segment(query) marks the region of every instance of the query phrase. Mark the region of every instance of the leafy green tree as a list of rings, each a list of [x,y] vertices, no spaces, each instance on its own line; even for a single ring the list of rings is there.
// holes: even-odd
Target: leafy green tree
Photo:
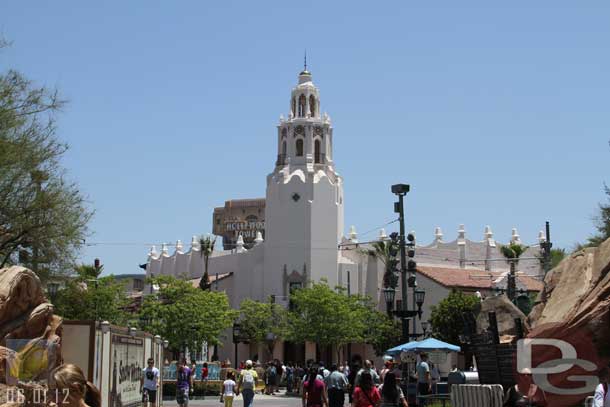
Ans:
[[[199,288],[203,290],[208,290],[212,287],[209,281],[209,276],[208,269],[209,259],[213,252],[215,246],[216,238],[213,238],[209,235],[199,237],[200,254],[204,259],[204,273],[202,278],[200,279]]]
[[[555,267],[565,258],[566,254],[566,250],[562,248],[554,248],[556,249],[551,249],[551,269]]]
[[[83,195],[76,184],[68,180],[60,162],[68,146],[59,141],[56,135],[55,114],[64,104],[56,91],[36,86],[16,71],[10,70],[0,75],[0,267],[19,263],[32,269],[44,280],[52,273],[69,273],[74,264],[76,255],[87,234],[87,225],[92,215],[88,209]]]
[[[456,344],[460,344],[459,336],[463,333],[464,327],[463,314],[473,312],[479,308],[480,301],[475,295],[466,295],[460,291],[453,289],[448,296],[436,305],[431,306],[431,315],[430,320],[432,331],[432,335],[436,338],[449,343]]]
[[[124,284],[115,280],[114,276],[110,276],[99,278],[101,270],[89,265],[81,265],[76,268],[74,278],[66,279],[64,288],[60,289],[52,300],[57,314],[67,319],[74,320],[97,320],[102,321],[106,320],[117,325],[125,325],[128,320],[129,314],[125,310],[129,302],[125,292]]]
[[[287,337],[288,331],[288,311],[282,306],[271,301],[265,302],[261,302],[250,299],[244,299],[240,305],[239,311],[240,315],[241,335],[253,343],[263,343],[266,345],[270,355],[273,355],[274,348],[277,342]]]
[[[339,356],[343,346],[349,343],[363,343],[368,339],[372,340],[372,335],[368,335],[372,330],[371,322],[377,318],[375,307],[370,298],[357,295],[348,296],[344,288],[338,287],[334,290],[329,287],[325,280],[318,283],[312,283],[310,287],[295,290],[291,296],[292,307],[288,315],[288,319],[290,328],[289,339],[294,342],[301,343],[308,341],[317,343],[321,348],[335,347]]]
[[[500,248],[501,252],[506,259],[510,266],[510,270],[508,278],[507,289],[507,296],[511,301],[515,301],[516,297],[516,270],[520,256],[528,249],[528,246],[523,245],[516,243],[511,243],[508,245],[502,245]]]
[[[599,213],[594,218],[595,226],[597,233],[593,235],[588,238],[587,246],[599,246],[601,243],[610,238],[610,188],[604,184],[604,191],[607,196],[608,201],[605,203],[599,203]]]
[[[382,356],[385,352],[387,350],[402,343],[401,328],[400,321],[389,317],[385,314],[376,310],[372,309],[367,319],[369,327],[365,334],[365,338],[364,342],[372,346],[377,356]]]
[[[225,338],[221,335],[225,329],[231,327],[238,313],[231,309],[226,292],[204,291],[192,286],[188,281],[177,279],[171,276],[160,276],[149,280],[154,284],[160,286],[157,295],[149,295],[145,297],[139,316],[143,329],[154,334],[158,334],[165,338],[169,341],[171,349],[178,352],[187,348],[194,349],[204,341],[213,345],[220,345]]]

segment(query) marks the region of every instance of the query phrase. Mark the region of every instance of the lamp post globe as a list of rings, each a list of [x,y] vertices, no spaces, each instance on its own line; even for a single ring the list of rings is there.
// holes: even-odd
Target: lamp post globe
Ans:
[[[383,293],[384,297],[386,303],[394,303],[396,291],[394,288],[390,287],[387,287],[383,289]]]
[[[419,309],[420,308],[423,306],[425,299],[425,290],[421,288],[416,288],[414,291],[415,301]]]

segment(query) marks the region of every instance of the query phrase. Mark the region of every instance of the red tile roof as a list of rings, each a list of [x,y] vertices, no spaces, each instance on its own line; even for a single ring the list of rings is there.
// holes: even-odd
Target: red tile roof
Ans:
[[[211,284],[215,283],[216,281],[220,281],[234,274],[232,273],[234,272],[228,272],[230,273],[219,274],[217,278],[216,275],[209,275],[208,278],[208,283]],[[194,286],[192,287],[199,287],[200,282],[201,278],[195,278],[197,279],[192,279],[188,281]]]
[[[494,288],[493,281],[501,277],[503,273],[499,272],[491,272],[480,269],[468,269],[427,266],[417,265],[417,271],[429,278],[446,287],[451,288],[453,287],[479,289],[490,289]],[[517,281],[525,286],[528,291],[541,291],[543,287],[543,283],[535,278],[517,273]]]

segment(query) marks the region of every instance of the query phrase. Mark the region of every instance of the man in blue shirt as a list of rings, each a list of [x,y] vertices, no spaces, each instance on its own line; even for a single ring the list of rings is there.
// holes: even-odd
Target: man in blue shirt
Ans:
[[[427,353],[420,353],[420,362],[417,366],[417,381],[418,379],[417,391],[420,396],[425,395],[431,394],[431,377],[430,368],[428,362],[428,357]],[[426,406],[426,399],[420,399],[418,405],[422,406]]]

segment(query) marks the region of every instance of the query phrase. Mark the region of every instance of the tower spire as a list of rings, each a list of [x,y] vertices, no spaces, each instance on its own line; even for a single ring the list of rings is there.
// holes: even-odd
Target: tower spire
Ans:
[[[304,55],[304,72],[307,72],[307,55],[306,50],[305,48]]]

